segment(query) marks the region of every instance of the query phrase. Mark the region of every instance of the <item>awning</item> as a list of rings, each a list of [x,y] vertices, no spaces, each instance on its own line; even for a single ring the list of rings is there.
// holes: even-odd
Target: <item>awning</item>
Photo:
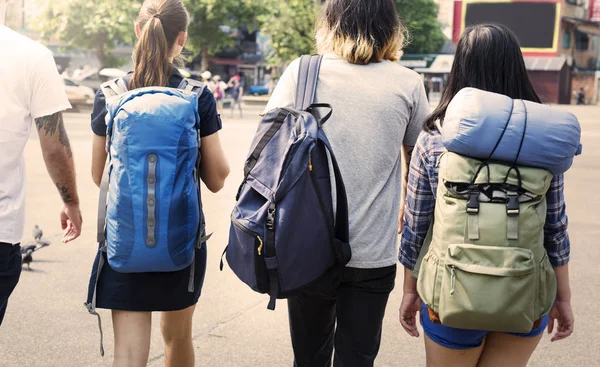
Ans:
[[[567,58],[563,55],[564,56],[550,57],[524,57],[526,67],[528,71],[561,71],[567,61]]]
[[[454,59],[454,55],[438,55],[429,68],[416,68],[413,70],[419,73],[438,74],[446,74],[450,73]]]
[[[239,65],[245,63],[241,60],[235,59],[213,58],[212,58],[208,60],[210,61],[209,62],[214,65]]]
[[[562,17],[562,21],[575,25],[586,25],[598,27],[597,23],[587,19],[576,18],[568,17]]]
[[[403,66],[411,69],[418,68],[428,68],[433,62],[438,55],[426,54],[404,54],[398,62]]]
[[[553,57],[524,57],[525,64],[528,71],[561,71],[567,61],[567,57],[563,55],[559,56]],[[434,74],[446,74],[450,73],[454,59],[454,55],[438,55],[428,68],[414,68],[413,70],[419,73]]]

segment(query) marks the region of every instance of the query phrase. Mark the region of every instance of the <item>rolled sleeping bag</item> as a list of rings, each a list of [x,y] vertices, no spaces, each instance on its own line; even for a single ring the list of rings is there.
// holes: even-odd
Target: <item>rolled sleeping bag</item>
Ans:
[[[524,134],[522,148],[516,163],[521,166],[526,166],[546,169],[555,175],[566,172],[572,165],[574,156],[582,154],[580,125],[576,116],[565,110],[527,101],[515,100],[503,95],[484,91],[473,88],[463,88],[453,99],[447,109],[441,130],[443,144],[448,151],[479,159],[511,163],[515,161]]]

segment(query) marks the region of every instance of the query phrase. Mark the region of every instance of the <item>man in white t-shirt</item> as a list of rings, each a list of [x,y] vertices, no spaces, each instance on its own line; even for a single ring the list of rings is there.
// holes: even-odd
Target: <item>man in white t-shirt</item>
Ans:
[[[25,216],[25,173],[24,150],[34,120],[39,133],[39,139],[47,169],[60,194],[64,204],[60,214],[61,224],[64,231],[63,242],[70,242],[79,236],[82,222],[76,185],[74,164],[69,140],[63,123],[62,112],[71,107],[66,95],[63,81],[59,74],[51,52],[43,46],[15,32],[4,26],[7,4],[7,0],[0,0],[0,94],[0,171],[2,175],[0,182],[0,326],[3,319],[9,297],[18,282],[21,271],[21,257],[19,244],[23,235]]]

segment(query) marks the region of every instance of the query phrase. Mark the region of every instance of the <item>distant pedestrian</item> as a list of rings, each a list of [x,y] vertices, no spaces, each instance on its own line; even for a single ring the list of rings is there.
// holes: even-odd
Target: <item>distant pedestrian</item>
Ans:
[[[228,89],[228,85],[223,81],[219,75],[215,75],[212,79],[212,89],[214,97],[217,103],[217,109],[221,114],[223,110],[224,99],[226,90]]]
[[[581,86],[580,91],[576,93],[576,104],[579,105],[585,105],[586,103],[585,95],[583,86],[582,88]]]
[[[194,366],[194,347],[192,339],[192,318],[201,293],[206,269],[207,249],[199,187],[202,181],[211,192],[219,192],[229,171],[218,133],[222,126],[212,93],[186,81],[175,66],[183,61],[178,59],[186,43],[189,16],[181,0],[145,0],[134,25],[138,41],[133,51],[134,71],[113,84],[103,86],[96,95],[91,122],[94,134],[92,158],[92,174],[94,182],[106,193],[106,185],[110,184],[105,231],[93,266],[86,305],[93,315],[97,308],[111,309],[115,339],[113,366],[146,366],[149,355],[153,312],[162,312],[161,331],[165,346],[165,367]],[[104,93],[116,94],[111,85],[138,93],[139,105],[132,101],[119,109],[128,112],[116,117],[129,131],[120,130],[116,125],[109,135],[106,126],[107,106],[113,106]],[[182,84],[188,91],[198,93],[198,105],[185,103],[185,97],[167,98],[164,93],[142,94],[138,89],[157,87],[179,88]],[[109,157],[110,173],[103,179],[107,156],[107,134],[112,151],[118,153]],[[137,265],[151,270],[130,269],[126,272],[119,267],[130,266],[132,256],[138,256]],[[177,131],[182,128],[183,133],[161,136],[160,131]],[[163,123],[173,125],[156,127],[156,133],[139,125],[159,126]],[[125,177],[135,170],[139,173],[129,180]],[[155,259],[144,256],[150,248]],[[106,254],[106,246],[119,254]],[[169,120],[164,115],[178,117]]]
[[[345,269],[337,268],[297,295],[287,300],[295,367],[318,367],[331,366],[333,356],[335,366],[372,367],[379,350],[385,311],[396,277],[398,222],[403,186],[403,174],[407,168],[402,166],[402,153],[407,161],[426,117],[430,110],[421,76],[398,63],[405,34],[393,0],[330,0],[326,4],[316,30],[317,50],[323,57],[318,79],[315,103],[326,103],[332,105],[333,113],[323,126],[337,159],[347,193],[349,217],[349,232],[352,257]],[[285,71],[275,89],[266,109],[294,106],[300,62],[296,59]]]
[[[212,83],[211,79],[212,77],[212,73],[209,71],[205,71],[200,75],[201,79],[202,83],[203,83],[208,87],[209,87],[212,92]]]
[[[446,149],[439,130],[450,108],[457,109],[450,101],[464,88],[469,87],[505,95],[515,100],[515,115],[524,115],[518,108],[525,105],[521,100],[541,103],[530,81],[517,38],[508,28],[498,25],[481,25],[466,29],[458,43],[453,68],[439,105],[427,119],[410,164],[406,205],[399,260],[404,266],[404,294],[400,309],[400,323],[410,336],[419,337],[417,312],[424,330],[427,366],[467,367],[484,366],[525,366],[542,338],[546,325],[551,333],[558,322],[553,342],[571,336],[574,326],[568,268],[570,245],[567,226],[563,173],[555,176],[542,169],[527,171],[515,161],[502,164],[490,159],[482,161],[455,155]],[[498,325],[499,314],[507,308],[504,304],[514,308],[500,317],[514,320],[514,324],[501,326],[525,328],[528,332],[512,333],[449,327],[438,313],[445,312],[448,321],[457,324],[469,321]],[[510,119],[512,111],[493,114],[488,109],[498,107],[488,101],[472,115],[494,128],[493,120],[500,120],[499,125],[525,123],[524,131],[528,134],[527,119]],[[521,139],[519,127],[512,127],[512,139]],[[412,270],[419,266],[419,292]],[[555,277],[558,283],[557,297],[553,304],[555,290]],[[494,155],[494,138],[489,149]],[[501,287],[485,289],[486,279],[490,286]],[[514,305],[528,305],[516,311]],[[498,135],[491,129],[488,136]],[[504,55],[500,59],[489,55]]]
[[[9,297],[19,280],[21,272],[21,263],[20,242],[23,235],[25,220],[25,168],[24,149],[29,137],[33,119],[37,128],[43,156],[50,177],[60,194],[63,204],[60,214],[64,243],[74,240],[81,234],[82,221],[76,184],[74,164],[71,147],[64,124],[62,112],[71,108],[65,90],[64,83],[58,72],[52,53],[42,45],[19,34],[4,26],[7,2],[0,0],[0,55],[0,100],[0,170],[3,176],[0,180],[0,326],[4,318]]]
[[[231,117],[235,117],[234,116],[236,106],[239,110],[240,118],[243,118],[242,106],[243,100],[243,96],[244,88],[241,82],[241,78],[239,75],[235,75],[228,83],[228,87],[231,91],[232,100],[231,107],[232,112]]]

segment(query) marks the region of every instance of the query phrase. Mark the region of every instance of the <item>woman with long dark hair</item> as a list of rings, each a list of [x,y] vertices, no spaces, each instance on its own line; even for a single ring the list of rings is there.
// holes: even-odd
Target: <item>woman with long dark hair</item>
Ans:
[[[417,281],[412,275],[433,220],[438,180],[438,165],[445,150],[440,133],[436,125],[437,120],[443,126],[445,116],[451,101],[462,88],[470,87],[507,96],[511,98],[540,103],[540,99],[536,93],[529,79],[518,41],[509,29],[500,25],[479,25],[467,29],[460,38],[448,84],[443,93],[440,104],[426,120],[424,130],[417,143],[411,160],[404,222],[399,259],[405,268],[404,295],[400,310],[400,322],[409,335],[419,337],[416,314],[421,312],[421,322],[425,332],[425,342],[428,366],[462,367],[479,366],[525,366],[541,339],[545,327],[551,333],[557,320],[559,325],[552,341],[561,340],[571,335],[574,321],[570,303],[571,297],[568,272],[570,242],[567,232],[567,220],[564,197],[564,178],[562,174],[554,176],[547,195],[547,214],[544,229],[544,248],[555,272],[558,286],[556,299],[549,315],[544,317],[527,334],[513,334],[475,330],[456,329],[440,324],[431,310],[422,302],[417,290]]]
[[[162,311],[161,330],[165,345],[165,366],[194,366],[194,348],[192,342],[192,317],[201,292],[206,266],[206,243],[201,243],[195,250],[191,265],[181,270],[172,272],[124,273],[118,272],[108,265],[106,252],[99,252],[94,265],[95,270],[102,255],[105,264],[97,278],[97,269],[92,273],[88,298],[88,304],[95,302],[96,308],[111,309],[115,340],[113,366],[131,367],[136,366],[146,366],[149,353],[153,311]],[[181,0],[145,0],[135,24],[135,30],[138,40],[133,53],[134,70],[122,80],[130,90],[148,87],[164,87],[177,88],[184,79],[175,66],[179,64],[179,56],[186,42],[189,16]],[[199,94],[197,110],[201,121],[199,131],[201,160],[199,176],[209,190],[215,193],[221,189],[229,172],[229,168],[220,143],[218,132],[222,126],[217,113],[215,99],[207,87]],[[92,129],[94,133],[92,161],[92,173],[95,184],[100,185],[107,156],[106,150],[107,130],[105,119],[107,113],[105,96],[101,88],[96,95],[92,117]],[[134,194],[143,195],[142,189],[136,187]],[[181,123],[176,119],[164,123]],[[97,279],[96,293],[94,298],[94,284]],[[161,197],[159,192],[156,202],[160,202]],[[172,198],[173,202],[183,198]],[[119,190],[118,184],[112,190]],[[192,166],[197,162],[188,162]]]

